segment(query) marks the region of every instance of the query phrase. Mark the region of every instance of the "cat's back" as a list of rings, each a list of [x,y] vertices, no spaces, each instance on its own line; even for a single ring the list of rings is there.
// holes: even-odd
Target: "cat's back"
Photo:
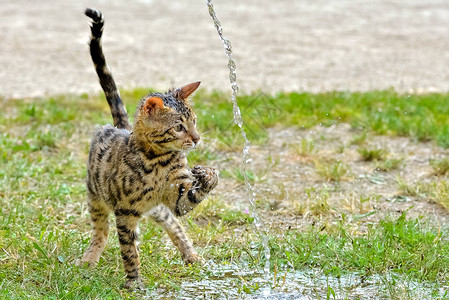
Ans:
[[[127,152],[127,147],[129,140],[130,136],[130,132],[125,129],[120,129],[108,124],[104,126],[97,128],[94,133],[91,143],[89,154],[89,166],[95,162],[101,163],[110,162],[115,157],[119,157],[123,155]]]

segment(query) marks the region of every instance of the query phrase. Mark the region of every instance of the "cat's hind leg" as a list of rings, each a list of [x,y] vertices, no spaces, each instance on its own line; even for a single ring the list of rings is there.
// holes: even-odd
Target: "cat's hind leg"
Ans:
[[[77,265],[83,265],[86,263],[91,267],[97,266],[101,255],[106,245],[109,231],[109,225],[108,218],[110,210],[103,202],[91,198],[89,202],[89,210],[92,222],[93,228],[92,236],[90,244],[88,248],[81,259],[76,262]]]
[[[186,264],[197,262],[203,262],[202,258],[198,255],[195,249],[186,234],[184,230],[179,221],[166,206],[162,205],[158,205],[149,212],[149,215],[159,224],[164,228],[173,243],[178,249],[181,253],[181,257]]]

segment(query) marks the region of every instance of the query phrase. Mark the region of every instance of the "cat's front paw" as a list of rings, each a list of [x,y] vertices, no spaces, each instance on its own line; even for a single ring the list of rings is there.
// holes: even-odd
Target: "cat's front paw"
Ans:
[[[83,267],[86,266],[90,268],[93,268],[97,266],[98,262],[99,261],[93,260],[89,260],[87,257],[87,260],[85,257],[78,259],[75,262],[75,266]]]
[[[191,171],[194,177],[199,181],[200,185],[208,191],[212,190],[213,189],[217,186],[218,182],[218,171],[215,169],[211,167],[198,165],[194,167]]]

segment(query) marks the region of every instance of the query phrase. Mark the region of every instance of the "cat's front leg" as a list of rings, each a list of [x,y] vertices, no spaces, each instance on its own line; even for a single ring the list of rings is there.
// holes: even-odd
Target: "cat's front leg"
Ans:
[[[201,257],[197,253],[191,242],[187,236],[183,228],[180,223],[177,219],[168,208],[163,205],[158,205],[149,212],[149,216],[150,216],[159,224],[165,229],[173,243],[177,247],[181,254],[182,260],[187,264],[198,262],[202,263],[203,261]]]

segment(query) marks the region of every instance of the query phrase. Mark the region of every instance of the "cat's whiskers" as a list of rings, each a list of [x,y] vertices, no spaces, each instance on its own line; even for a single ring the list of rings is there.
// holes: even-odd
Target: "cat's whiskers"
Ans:
[[[198,153],[205,151],[208,151],[215,154],[214,156],[218,157],[217,158],[223,155],[223,153],[222,153],[214,147],[206,144],[207,143],[202,143],[201,146],[195,149]]]
[[[215,152],[215,148],[214,150],[211,146],[204,143],[201,146],[194,150],[197,150],[199,152],[204,151],[206,149],[212,152]]]
[[[213,128],[211,128],[203,132],[199,132],[199,133],[201,137],[206,134],[211,132]]]
[[[179,153],[179,158],[177,159],[181,159],[182,155],[186,156],[191,150],[195,149],[196,148],[185,144],[183,146],[182,144],[181,151]]]
[[[208,138],[202,137],[203,140],[213,141],[219,143],[223,145],[227,145],[227,144],[217,139],[212,138]]]

